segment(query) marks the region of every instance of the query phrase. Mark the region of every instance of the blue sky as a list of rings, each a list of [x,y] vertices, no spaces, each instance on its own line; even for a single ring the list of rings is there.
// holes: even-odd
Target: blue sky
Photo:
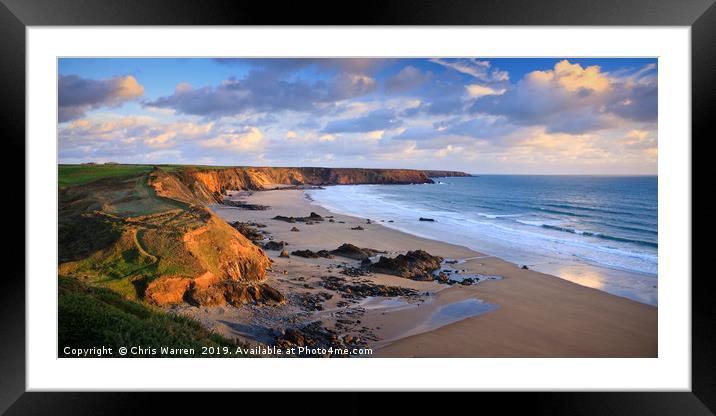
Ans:
[[[475,173],[655,174],[657,169],[657,59],[555,58],[289,59],[129,58],[62,58],[59,63],[59,156],[61,163],[100,162],[238,165],[379,167],[465,170]]]

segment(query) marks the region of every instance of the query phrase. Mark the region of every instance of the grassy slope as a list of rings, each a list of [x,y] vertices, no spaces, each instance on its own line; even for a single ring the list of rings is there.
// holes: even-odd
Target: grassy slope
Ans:
[[[159,351],[159,347],[182,348],[193,348],[196,354],[187,356],[201,357],[201,346],[229,347],[232,352],[236,349],[232,342],[203,328],[199,323],[189,318],[170,314],[143,304],[125,299],[113,291],[102,288],[91,287],[71,278],[59,277],[59,356],[64,357],[63,350],[65,346],[76,348],[89,348],[103,346],[112,348],[114,356],[121,356],[115,352],[122,346],[132,346],[153,347]],[[151,357],[163,356],[159,353]]]
[[[94,285],[109,288],[131,300],[141,299],[145,288],[153,280],[162,275],[179,275],[192,276],[201,274],[203,270],[196,260],[185,251],[181,236],[188,230],[203,223],[187,209],[188,205],[156,196],[146,183],[145,172],[120,170],[115,176],[102,178],[77,186],[66,187],[60,191],[60,274],[77,278]],[[98,168],[98,166],[88,166],[84,172]],[[97,210],[104,214],[91,214]],[[93,175],[83,175],[87,178]]]
[[[230,341],[209,332],[194,320],[167,313],[138,301],[149,281],[161,275],[174,274],[195,274],[202,271],[180,246],[182,240],[176,236],[193,217],[185,213],[186,205],[178,202],[156,197],[146,183],[146,175],[154,166],[142,165],[59,165],[60,211],[60,245],[63,257],[75,257],[76,261],[64,262],[60,267],[60,274],[68,273],[76,278],[59,276],[59,355],[63,356],[62,347],[85,348],[100,346],[115,347],[134,345],[161,347],[194,348],[200,351],[200,346],[234,346]],[[121,219],[139,218],[139,224],[129,226]],[[96,209],[110,215],[87,215]],[[144,249],[147,244],[151,246],[153,254]],[[175,171],[175,167],[168,166],[161,169]]]

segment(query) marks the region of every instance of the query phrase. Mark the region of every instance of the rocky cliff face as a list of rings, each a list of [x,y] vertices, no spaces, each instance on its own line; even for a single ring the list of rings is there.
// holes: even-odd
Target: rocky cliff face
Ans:
[[[220,201],[227,190],[263,190],[282,185],[312,185],[317,186],[359,184],[414,184],[433,183],[426,171],[401,169],[324,168],[310,168],[239,167],[241,168],[210,169],[212,170],[185,169],[173,174],[180,181],[198,198],[205,202]],[[450,172],[456,176],[470,176],[460,172]]]

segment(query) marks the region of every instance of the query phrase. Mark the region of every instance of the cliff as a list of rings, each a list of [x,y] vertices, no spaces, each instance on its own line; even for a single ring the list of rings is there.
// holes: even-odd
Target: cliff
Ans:
[[[60,183],[72,184],[59,189],[59,275],[78,279],[88,284],[110,288],[130,299],[161,305],[186,302],[201,305],[239,304],[249,302],[283,302],[283,296],[265,283],[267,270],[272,263],[262,250],[207,208],[205,204],[221,202],[227,190],[263,190],[280,186],[358,184],[416,184],[433,182],[425,171],[396,169],[240,167],[236,168],[205,168],[173,166],[157,167],[138,165],[64,167],[72,176],[60,175]]]
[[[219,202],[227,190],[262,190],[284,185],[311,185],[316,186],[370,184],[413,184],[434,183],[426,172],[418,170],[398,169],[329,168],[321,168],[305,167],[301,168],[283,167],[241,167],[237,168],[205,169],[188,168],[182,169],[173,174],[191,191],[193,195],[205,202],[215,201]],[[454,172],[455,176],[461,175],[470,176],[464,173]]]
[[[272,265],[264,252],[205,206],[201,197],[197,197],[181,180],[180,176],[155,168],[147,174],[105,178],[88,183],[59,189],[59,275],[74,278],[89,284],[109,288],[133,300],[143,300],[149,303],[164,305],[186,302],[202,305],[238,304],[248,302],[284,301],[280,294],[265,284],[266,270]]]
[[[474,175],[463,172],[456,171],[434,170],[425,170],[423,171],[429,178],[452,177],[470,177]]]

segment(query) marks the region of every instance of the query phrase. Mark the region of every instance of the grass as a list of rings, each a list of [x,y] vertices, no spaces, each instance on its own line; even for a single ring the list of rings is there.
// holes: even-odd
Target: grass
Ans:
[[[234,353],[236,348],[233,342],[202,327],[200,323],[190,318],[169,313],[138,302],[128,300],[111,290],[104,288],[91,287],[73,278],[59,277],[59,340],[58,357],[68,357],[63,353],[64,347],[79,348],[107,347],[112,349],[111,356],[120,357],[117,351],[120,346],[131,346],[154,347],[157,351],[157,355],[141,355],[155,357],[201,357],[202,347],[226,347]],[[194,353],[179,355],[161,354],[161,347],[194,349]]]
[[[174,165],[162,164],[158,165],[122,164],[60,164],[58,167],[58,185],[61,187],[71,186],[89,183],[100,179],[109,178],[118,178],[136,176],[150,172],[156,165],[163,170],[170,172],[186,168],[191,168],[199,170],[209,170],[229,168],[228,166],[188,165]]]
[[[114,177],[123,177],[134,176],[150,172],[154,166],[151,165],[58,165],[58,184],[60,187],[77,185],[92,182],[99,179]]]

